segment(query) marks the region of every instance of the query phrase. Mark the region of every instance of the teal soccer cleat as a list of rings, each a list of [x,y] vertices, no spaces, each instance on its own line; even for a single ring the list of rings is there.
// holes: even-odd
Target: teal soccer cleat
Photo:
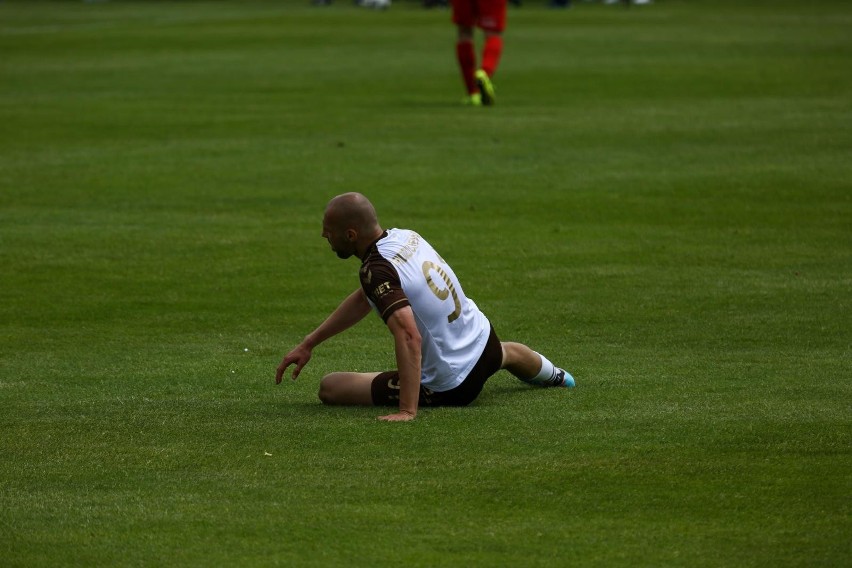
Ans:
[[[556,379],[554,386],[559,386],[569,388],[573,388],[575,385],[575,381],[572,375],[566,371],[562,369],[557,369]]]

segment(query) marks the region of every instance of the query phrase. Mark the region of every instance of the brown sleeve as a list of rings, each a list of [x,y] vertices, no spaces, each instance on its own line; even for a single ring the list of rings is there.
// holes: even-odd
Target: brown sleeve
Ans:
[[[379,257],[362,266],[360,273],[361,284],[365,293],[372,303],[375,304],[380,315],[385,322],[396,310],[411,305],[403,290],[399,276],[393,265],[384,258]]]

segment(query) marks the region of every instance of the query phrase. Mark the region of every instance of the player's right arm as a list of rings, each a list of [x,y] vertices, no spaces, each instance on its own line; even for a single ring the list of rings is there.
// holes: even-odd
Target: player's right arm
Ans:
[[[393,312],[388,321],[388,327],[394,337],[397,366],[399,377],[399,413],[378,417],[381,421],[406,421],[413,420],[417,414],[421,380],[421,336],[415,322],[414,313],[409,305]]]
[[[290,365],[296,364],[292,375],[293,381],[298,377],[302,369],[310,360],[313,348],[331,337],[340,333],[353,326],[361,320],[369,313],[371,308],[362,289],[358,288],[343,301],[328,317],[325,321],[307,336],[292,350],[284,357],[276,372],[276,384],[280,384],[285,371]]]

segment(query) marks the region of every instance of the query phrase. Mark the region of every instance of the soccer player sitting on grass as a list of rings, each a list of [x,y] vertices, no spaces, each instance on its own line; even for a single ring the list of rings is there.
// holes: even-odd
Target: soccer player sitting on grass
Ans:
[[[503,368],[524,382],[541,387],[573,387],[575,383],[571,375],[525,345],[500,341],[489,321],[472,300],[466,296],[453,270],[423,238],[413,231],[402,229],[381,229],[374,206],[360,193],[347,193],[331,199],[325,210],[322,234],[338,257],[346,259],[354,255],[361,259],[360,287],[347,297],[323,322],[284,357],[276,372],[276,383],[280,384],[287,367],[295,365],[292,375],[294,381],[309,361],[316,346],[360,321],[373,309],[382,317],[394,338],[397,370],[382,372],[336,372],[323,377],[320,383],[319,398],[328,405],[397,406],[399,411],[379,418],[388,421],[407,421],[415,418],[419,407],[468,405],[476,399],[488,378]]]

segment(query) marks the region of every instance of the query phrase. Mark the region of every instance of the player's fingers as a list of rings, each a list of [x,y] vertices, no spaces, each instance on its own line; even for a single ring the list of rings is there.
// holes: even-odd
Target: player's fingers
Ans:
[[[294,369],[293,373],[292,374],[292,380],[294,380],[295,381],[298,377],[302,369],[302,365],[297,365]]]
[[[280,384],[287,367],[290,365],[286,361],[281,363],[278,367],[276,371],[275,380],[276,378],[276,384]]]

